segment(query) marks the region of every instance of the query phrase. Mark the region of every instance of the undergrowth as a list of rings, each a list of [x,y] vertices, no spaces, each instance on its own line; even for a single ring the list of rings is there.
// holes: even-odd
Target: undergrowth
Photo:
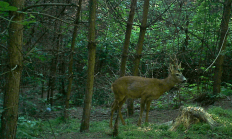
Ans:
[[[134,119],[130,118],[126,119],[128,124],[125,126],[119,124],[119,134],[118,139],[134,139],[141,138],[145,139],[154,138],[171,138],[177,139],[182,138],[195,139],[202,138],[200,139],[217,138],[228,138],[226,139],[232,138],[232,111],[223,109],[220,107],[213,107],[207,110],[212,115],[213,119],[219,124],[216,127],[212,128],[206,123],[201,123],[193,125],[187,130],[184,126],[180,126],[175,132],[168,131],[169,127],[168,125],[161,125],[150,123],[143,124],[140,128],[134,123]],[[113,138],[111,135],[112,131],[109,127],[109,120],[97,121],[90,121],[89,131],[81,133],[79,132],[80,128],[80,119],[70,119],[66,122],[64,122],[62,117],[54,119],[47,120],[41,121],[43,120],[29,120],[19,116],[18,128],[17,133],[17,138],[42,138],[49,139],[53,138],[60,139],[77,138],[81,139],[90,138]]]

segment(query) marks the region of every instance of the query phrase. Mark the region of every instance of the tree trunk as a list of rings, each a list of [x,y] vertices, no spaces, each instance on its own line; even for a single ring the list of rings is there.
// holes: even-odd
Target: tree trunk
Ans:
[[[44,90],[44,80],[42,78],[41,85],[42,83],[41,92],[41,97],[43,100]]]
[[[219,49],[219,53],[224,51],[222,50],[225,50],[228,32],[228,26],[230,17],[231,9],[231,2],[232,0],[226,0],[224,4],[223,14],[221,24],[220,31],[220,40],[218,45]],[[214,83],[213,84],[213,94],[216,95],[221,92],[221,85],[222,69],[223,71],[222,67],[224,58],[224,54],[223,53],[221,55],[220,53],[216,61],[215,66],[216,66],[214,75],[213,79]]]
[[[65,59],[65,55],[66,54],[62,53],[60,56],[59,62],[60,60],[59,69],[59,77],[60,75],[59,82],[60,82],[59,85],[60,83],[59,88],[59,94],[61,95],[62,99],[62,100],[66,99],[65,83],[65,77],[66,73],[65,75],[66,66],[65,61],[66,57]],[[61,41],[61,49],[63,52],[64,48],[65,44]],[[64,39],[62,34],[61,40],[62,40]]]
[[[2,112],[1,123],[1,138],[6,139],[12,139],[16,137],[16,133],[18,116],[18,111],[19,93],[20,81],[22,69],[23,68],[22,61],[23,57],[22,56],[23,34],[23,26],[24,25],[20,24],[23,20],[24,17],[22,13],[12,12],[10,12],[10,19],[12,16],[12,22],[10,23],[9,30],[8,50],[9,58],[9,66],[10,68],[7,77],[6,91],[4,95],[4,102],[3,107],[4,111]],[[23,9],[24,4],[24,0],[11,0],[9,5],[17,7],[19,11],[20,10]]]
[[[76,43],[76,38],[78,29],[76,25],[74,28],[74,29],[72,37],[71,50],[69,65],[69,77],[68,81],[69,81],[67,93],[66,95],[65,108],[64,118],[67,120],[68,119],[68,115],[67,110],[69,107],[69,101],[71,93],[71,89],[73,77],[73,59],[74,47]],[[76,14],[76,17],[75,24],[78,24],[79,20],[80,13],[81,9],[81,6],[82,0],[79,0],[78,6],[79,4],[78,10]]]
[[[139,40],[138,41],[136,52],[134,64],[133,76],[138,76],[139,68],[139,67],[141,56],[143,45],[145,35],[146,31],[147,23],[147,18],[149,7],[149,0],[145,0],[144,2],[143,13],[143,17],[142,22],[140,28]],[[133,104],[133,99],[128,99],[128,106],[127,104],[128,112],[129,116],[133,115],[134,111]]]
[[[57,40],[55,39],[53,40],[58,42],[55,42],[58,44],[56,45],[57,47],[55,51],[57,52],[53,55],[55,55],[52,59],[50,70],[49,84],[47,98],[47,100],[50,104],[52,108],[53,104],[53,97],[55,89],[56,76],[57,68],[58,60],[58,56],[60,44],[60,35],[57,36]]]
[[[130,43],[130,39],[132,27],[134,17],[135,11],[135,9],[137,5],[137,0],[131,0],[131,9],[130,11],[128,20],[127,25],[125,39],[123,49],[122,57],[121,62],[120,73],[120,77],[125,76],[126,68],[126,63],[127,59],[128,49]]]
[[[189,43],[188,44],[189,40],[188,30],[189,22],[189,17],[190,16],[186,15],[186,21],[187,19],[186,24],[185,33],[185,37],[184,46],[182,48],[182,52],[185,52],[186,48],[187,48]]]
[[[89,124],[90,114],[92,99],[93,90],[94,76],[95,57],[96,51],[95,32],[95,26],[96,12],[97,0],[90,0],[89,9],[90,7],[89,18],[89,31],[88,42],[89,40],[88,47],[88,65],[87,82],[86,91],[84,105],[82,119],[81,123],[80,132],[84,131],[89,129]]]

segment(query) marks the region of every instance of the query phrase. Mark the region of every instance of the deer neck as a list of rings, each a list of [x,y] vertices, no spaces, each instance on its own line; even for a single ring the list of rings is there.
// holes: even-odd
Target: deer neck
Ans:
[[[177,84],[177,82],[175,82],[175,81],[171,75],[169,73],[169,76],[167,78],[163,79],[163,83],[166,87],[165,86],[165,91],[168,91],[169,90]]]

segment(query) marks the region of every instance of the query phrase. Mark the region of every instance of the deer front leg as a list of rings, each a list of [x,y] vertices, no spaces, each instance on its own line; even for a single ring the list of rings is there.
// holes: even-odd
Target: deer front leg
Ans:
[[[145,98],[141,98],[141,105],[140,103],[141,107],[140,105],[141,109],[140,107],[140,113],[139,120],[137,125],[140,126],[141,126],[141,122],[142,116],[144,110],[145,104]]]
[[[148,100],[146,103],[146,117],[145,122],[148,123],[148,116],[150,108],[150,105],[152,100]]]

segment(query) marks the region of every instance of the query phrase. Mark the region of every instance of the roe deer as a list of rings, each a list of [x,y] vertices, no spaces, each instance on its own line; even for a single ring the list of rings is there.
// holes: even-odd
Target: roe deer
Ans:
[[[148,122],[148,115],[150,108],[150,104],[153,99],[157,99],[163,94],[167,91],[168,91],[177,84],[186,81],[186,78],[182,75],[181,70],[181,64],[175,64],[175,66],[174,66],[170,64],[169,67],[169,75],[166,79],[147,78],[135,76],[125,76],[118,79],[112,84],[111,88],[114,93],[115,97],[115,99],[112,105],[111,110],[110,126],[112,129],[112,120],[114,112],[114,111],[118,109],[118,114],[120,118],[123,125],[125,125],[125,122],[122,116],[121,112],[121,108],[127,98],[133,98],[133,99],[137,98],[141,98],[140,113],[139,119],[138,122],[138,126],[141,126],[141,120],[145,105],[146,103],[146,117],[145,122]]]

